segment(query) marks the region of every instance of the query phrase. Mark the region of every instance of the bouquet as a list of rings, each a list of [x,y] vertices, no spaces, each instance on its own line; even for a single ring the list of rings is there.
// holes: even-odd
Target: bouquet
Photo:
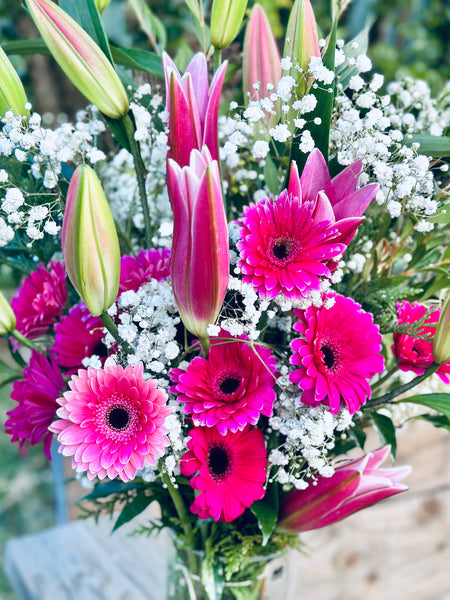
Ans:
[[[265,12],[258,3],[248,10],[246,0],[213,0],[209,21],[201,3],[187,0],[201,49],[177,64],[164,50],[164,26],[150,11],[129,0],[144,32],[153,24],[152,49],[115,47],[106,37],[101,16],[107,0],[25,0],[41,38],[6,44],[0,52],[0,261],[3,273],[20,277],[20,287],[9,302],[0,295],[0,335],[7,336],[16,369],[1,365],[3,383],[13,383],[5,432],[22,448],[39,443],[50,460],[52,444],[72,460],[73,470],[89,490],[84,504],[86,515],[112,514],[116,530],[157,500],[161,514],[139,530],[142,534],[169,528],[177,551],[167,597],[247,600],[264,597],[263,570],[268,561],[300,543],[298,533],[331,524],[407,488],[402,482],[410,467],[381,467],[389,455],[395,460],[396,431],[410,416],[427,420],[432,426],[450,429],[450,319],[448,226],[449,84],[436,99],[425,82],[408,78],[386,84],[367,56],[368,27],[347,43],[337,37],[338,20],[345,6],[333,3],[333,25],[326,39],[320,39],[310,0],[294,0],[281,55]],[[49,52],[90,104],[71,122],[49,130],[31,105],[7,54]],[[228,48],[244,26],[242,65]],[[366,431],[372,428],[380,435],[380,448],[365,452]],[[124,67],[152,75],[152,83],[134,84]],[[242,66],[242,82],[226,80]]]

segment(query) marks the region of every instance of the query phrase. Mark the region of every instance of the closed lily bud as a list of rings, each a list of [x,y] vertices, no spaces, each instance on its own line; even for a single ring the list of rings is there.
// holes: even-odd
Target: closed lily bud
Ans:
[[[120,252],[117,234],[111,211],[97,175],[92,168],[86,165],[80,165],[75,171],[70,180],[62,229],[62,249],[69,279],[93,316],[100,316],[114,303],[118,292],[120,275]]]
[[[27,98],[21,81],[3,49],[0,46],[0,117],[3,117],[8,110],[12,110],[16,113],[24,116],[29,117],[29,111],[24,107],[27,103]]]
[[[443,308],[441,310],[437,327],[433,342],[433,358],[436,363],[443,364],[450,361],[450,291],[449,291],[445,300]]]
[[[309,63],[313,56],[320,57],[320,50],[318,42],[318,37],[317,26],[310,0],[295,0],[290,15],[287,27],[283,57],[292,59],[292,67],[288,73],[298,82],[298,95],[306,94],[312,82],[304,77],[308,71]],[[297,66],[301,68],[303,73],[299,73]]]
[[[113,119],[119,119],[128,113],[129,103],[125,90],[111,63],[99,47],[85,31],[73,19],[51,0],[26,0],[26,4],[36,25],[51,53],[67,76],[83,95],[103,113]]]
[[[257,101],[270,95],[276,88],[281,76],[280,54],[267,16],[260,4],[255,4],[246,27],[243,52],[243,74],[244,96],[245,101],[253,100]],[[258,83],[258,88],[253,87]]]
[[[109,5],[110,1],[111,0],[95,0],[96,5],[99,11],[101,12]]]
[[[2,336],[11,333],[16,327],[16,318],[14,313],[10,305],[2,293],[0,291],[0,336]]]
[[[216,48],[222,48],[227,46],[232,42],[239,32],[247,5],[247,0],[213,0],[211,16],[211,43]]]
[[[224,299],[229,278],[229,252],[227,224],[223,201],[218,163],[212,157],[206,145],[200,153],[197,149],[192,150],[190,164],[182,168],[172,159],[168,159],[167,168],[168,193],[174,216],[174,226],[171,259],[171,275],[174,298],[186,329],[201,339],[207,338],[207,325],[215,322]]]

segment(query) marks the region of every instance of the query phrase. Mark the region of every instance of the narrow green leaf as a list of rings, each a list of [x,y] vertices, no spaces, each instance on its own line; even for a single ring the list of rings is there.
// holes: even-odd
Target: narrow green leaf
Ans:
[[[396,439],[396,435],[395,428],[391,419],[386,415],[375,412],[371,414],[372,416],[374,427],[378,434],[383,445],[388,444],[392,447],[390,453],[395,462],[396,450],[397,446]]]
[[[186,5],[193,16],[197,21],[198,22],[200,22],[201,15],[199,1],[197,0],[185,0]]]
[[[266,157],[264,169],[264,175],[265,181],[271,193],[274,194],[278,193],[279,182],[278,175],[278,171],[274,162],[268,154]]]
[[[345,45],[343,48],[346,58],[355,58],[358,56],[367,52],[369,44],[369,33],[375,19],[371,16],[367,21],[362,31]],[[344,90],[347,89],[351,77],[360,74],[356,65],[349,65],[348,60],[337,68],[337,74],[340,82]]]
[[[439,214],[434,215],[428,218],[427,220],[433,223],[442,224],[446,224],[450,223],[450,206],[446,205]]]
[[[356,426],[350,428],[348,432],[349,433],[349,437],[354,441],[357,446],[363,450],[364,450],[364,448],[367,436],[363,428],[358,425],[354,425]]]
[[[59,6],[75,20],[98,45],[111,62],[113,62],[107,37],[103,28],[99,12],[96,5],[95,0],[59,0]]]
[[[23,374],[12,368],[2,361],[0,361],[0,388],[14,381],[22,378]]]
[[[117,529],[131,520],[146,509],[153,500],[153,496],[151,495],[137,494],[132,500],[127,503],[121,512],[115,523],[112,532],[116,531]]]
[[[111,50],[113,58],[116,63],[128,68],[135,69],[150,73],[162,79],[164,78],[164,74],[160,57],[156,54],[149,51],[138,49],[129,49],[113,46],[111,46]]]
[[[415,264],[415,270],[426,267],[439,261],[441,257],[442,253],[442,248],[435,248],[427,252],[426,252],[422,258]]]
[[[446,393],[432,393],[430,394],[418,395],[412,396],[402,400],[399,400],[398,402],[419,404],[420,405],[426,406],[439,412],[446,416],[450,420],[450,394]]]
[[[425,420],[430,423],[437,428],[443,428],[450,431],[450,419],[443,415],[439,415],[439,416],[427,414],[425,414],[414,417],[414,420],[420,419],[421,420]]]
[[[129,491],[135,489],[142,489],[145,487],[142,482],[126,483],[119,481],[110,481],[98,484],[90,493],[79,500],[79,502],[99,499],[110,495]]]
[[[404,141],[408,145],[415,143],[419,143],[420,145],[419,152],[424,155],[434,157],[432,158],[450,157],[450,136],[414,135],[413,135],[411,136],[406,136]]]
[[[42,38],[33,38],[33,39],[10,41],[12,42],[7,42],[1,45],[6,54],[11,55],[17,55],[26,56],[36,54],[42,54],[49,55],[50,53],[45,43]]]
[[[129,0],[129,3],[133,10],[139,23],[140,27],[147,37],[154,44],[159,43],[160,47],[164,50],[167,40],[167,36],[165,28],[160,19],[154,15],[147,3],[143,0]]]
[[[276,526],[278,519],[279,504],[278,501],[278,489],[277,484],[269,484],[267,488],[266,493],[263,499],[255,502],[250,506],[250,510],[258,520],[259,527],[263,535],[263,540],[262,545],[265,546],[270,538]]]

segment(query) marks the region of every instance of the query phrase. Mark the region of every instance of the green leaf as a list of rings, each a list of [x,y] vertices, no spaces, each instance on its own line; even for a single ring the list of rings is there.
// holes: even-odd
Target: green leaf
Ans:
[[[134,12],[139,23],[140,27],[150,41],[154,44],[158,42],[162,49],[166,48],[167,36],[165,28],[160,19],[154,15],[145,1],[146,0],[128,0]]]
[[[154,75],[162,79],[164,78],[164,74],[160,57],[156,54],[149,51],[138,49],[129,49],[118,47],[112,45],[111,50],[114,61],[123,66],[128,68],[140,70]]]
[[[439,261],[441,257],[442,253],[442,248],[434,248],[428,252],[414,265],[416,270],[422,268],[426,267]]]
[[[109,482],[98,484],[90,493],[79,500],[79,502],[93,500],[106,497],[110,495],[115,494],[122,493],[130,491],[134,489],[142,489],[145,487],[142,482],[126,483],[119,481],[109,481]]]
[[[103,28],[99,12],[96,5],[95,0],[59,0],[59,6],[73,18],[98,45],[111,62],[113,62],[107,37]]]
[[[23,374],[12,368],[2,361],[0,361],[0,388],[12,382],[22,378]]]
[[[396,450],[397,446],[395,428],[391,419],[386,415],[375,412],[372,413],[373,425],[379,436],[380,440],[383,445],[388,444],[392,447],[390,453],[395,462]]]
[[[138,494],[131,500],[127,503],[121,512],[114,525],[112,532],[116,531],[117,529],[131,520],[146,509],[153,500],[153,496],[151,495]]]
[[[186,5],[193,16],[197,21],[198,22],[200,22],[201,16],[199,0],[185,0]]]
[[[399,400],[398,402],[412,403],[421,405],[426,406],[439,412],[446,416],[450,420],[450,394],[446,393],[430,393],[432,394],[417,395],[409,397],[403,400]]]
[[[442,224],[446,224],[450,223],[450,207],[449,205],[445,205],[445,206],[439,214],[436,214],[428,218],[427,220],[433,223]]]
[[[42,54],[49,55],[50,53],[45,43],[42,38],[32,38],[34,39],[22,40],[18,40],[5,43],[1,45],[6,54],[11,55],[17,55],[26,56],[36,54]]]
[[[266,493],[263,499],[255,502],[250,506],[250,510],[258,520],[259,527],[263,535],[262,547],[266,545],[276,526],[278,519],[279,504],[278,501],[278,489],[277,484],[273,484],[268,484]]]
[[[373,16],[367,19],[364,29],[344,46],[343,50],[347,58],[355,58],[358,56],[367,52],[369,44],[369,32],[375,21]],[[337,74],[340,82],[344,90],[346,90],[349,84],[351,77],[359,74],[356,64],[350,65],[347,60],[337,68]]]
[[[364,450],[364,448],[367,436],[363,428],[357,424],[355,426],[350,428],[348,432],[349,436],[355,443],[358,447]]]
[[[278,191],[279,182],[278,175],[278,171],[274,162],[268,154],[266,157],[264,169],[264,175],[265,181],[269,189],[272,194],[276,194]]]
[[[419,153],[435,158],[450,157],[450,136],[414,135],[413,135],[411,136],[406,136],[404,141],[408,145],[415,143],[420,143]]]
[[[443,428],[450,431],[450,419],[443,415],[439,415],[439,416],[427,414],[417,416],[413,419],[418,420],[416,419],[425,420],[430,423],[435,427],[439,428]]]

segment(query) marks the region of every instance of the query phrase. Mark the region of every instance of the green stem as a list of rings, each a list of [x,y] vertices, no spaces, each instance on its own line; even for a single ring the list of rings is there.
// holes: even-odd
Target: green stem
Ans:
[[[208,338],[201,338],[200,340],[203,352],[206,358],[208,356],[210,345],[210,339]]]
[[[220,66],[222,61],[222,49],[220,48],[214,48],[213,63],[214,71],[215,73]]]
[[[149,249],[152,245],[152,230],[147,197],[145,186],[146,177],[147,173],[140,153],[139,146],[134,136],[135,128],[131,117],[127,113],[122,119],[126,132],[133,158],[137,178],[139,195],[143,212],[145,230],[146,246]]]
[[[45,354],[45,350],[44,350],[27,338],[16,329],[15,329],[9,334],[13,337],[18,341],[24,346],[32,350],[35,350],[43,354]]]
[[[370,408],[384,404],[389,403],[396,397],[406,392],[420,383],[437,371],[440,366],[441,365],[433,362],[429,368],[421,375],[415,378],[408,383],[393,390],[378,398],[368,401],[365,406],[368,408]]]
[[[177,488],[173,484],[168,473],[161,469],[161,474],[163,481],[166,485],[174,505],[182,526],[187,539],[188,545],[190,548],[194,548],[194,539],[192,530],[183,500]]]
[[[386,374],[377,381],[376,381],[372,387],[372,392],[377,389],[395,373],[398,369],[398,365],[396,363]]]
[[[207,54],[206,53],[207,50],[206,45],[205,24],[203,8],[203,1],[199,0],[199,13],[200,17],[199,22],[200,27],[202,36],[202,41],[203,53]]]
[[[129,343],[122,339],[114,322],[106,311],[99,316],[99,317],[105,327],[122,349],[128,354],[134,354],[134,350]]]

